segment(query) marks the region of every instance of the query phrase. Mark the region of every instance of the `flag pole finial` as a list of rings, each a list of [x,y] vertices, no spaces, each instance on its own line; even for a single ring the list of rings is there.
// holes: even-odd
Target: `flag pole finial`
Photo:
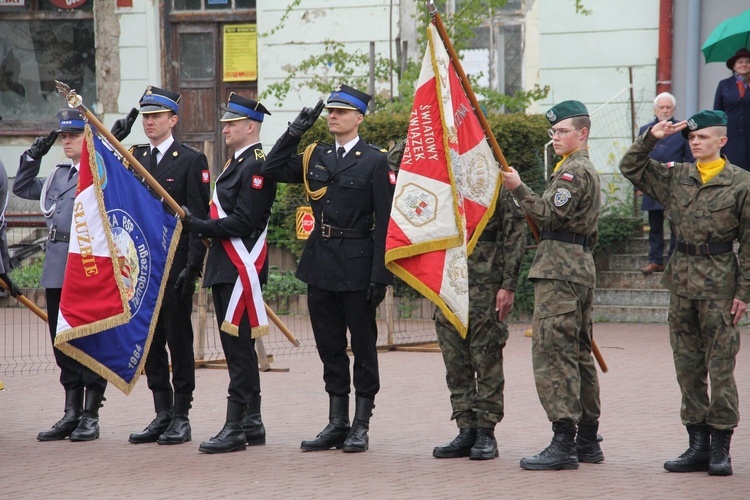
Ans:
[[[81,106],[83,101],[81,97],[75,91],[75,89],[70,89],[69,85],[66,84],[60,81],[55,80],[56,88],[59,93],[64,97],[69,107],[73,108],[77,108]]]
[[[433,0],[427,0],[426,2],[429,14],[430,13],[433,17],[437,12],[437,8]]]

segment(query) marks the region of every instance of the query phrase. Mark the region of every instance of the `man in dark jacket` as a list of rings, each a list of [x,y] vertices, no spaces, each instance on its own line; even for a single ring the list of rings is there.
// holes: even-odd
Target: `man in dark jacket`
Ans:
[[[203,286],[211,288],[222,343],[230,378],[228,393],[226,420],[223,429],[208,441],[201,443],[199,450],[205,453],[222,453],[247,449],[246,445],[265,445],[266,433],[261,418],[260,380],[254,339],[269,332],[267,324],[260,324],[255,318],[265,315],[260,286],[266,281],[267,267],[265,235],[276,191],[276,182],[261,175],[261,166],[265,158],[260,140],[261,126],[265,115],[271,115],[260,102],[231,93],[223,116],[225,144],[235,152],[215,181],[210,220],[200,220],[189,215],[184,220],[185,227],[201,238],[213,238],[208,256]],[[243,304],[254,304],[253,311],[245,309],[239,321],[234,320],[232,294],[241,289],[243,297],[249,298]]]
[[[145,368],[149,388],[152,392],[156,417],[142,432],[130,434],[129,441],[134,444],[154,442],[161,444],[180,444],[191,440],[191,429],[188,416],[195,384],[195,367],[191,318],[194,288],[203,264],[206,249],[200,238],[185,231],[181,236],[173,261]],[[195,217],[206,218],[210,193],[210,177],[206,156],[199,151],[176,140],[171,133],[178,121],[180,94],[148,85],[139,103],[145,133],[150,144],[134,146],[130,151],[178,204],[187,206]],[[128,133],[137,113],[132,112],[129,116],[118,121],[111,130],[118,140],[122,140]],[[170,355],[172,366],[172,380],[170,384]]]
[[[642,196],[642,210],[647,211],[649,220],[649,245],[648,264],[640,271],[644,274],[651,274],[664,271],[664,207],[647,195]],[[690,162],[694,160],[687,141],[681,134],[674,134],[659,142],[649,155],[653,159],[665,163],[670,161],[681,162]],[[660,121],[667,120],[674,122],[674,113],[676,105],[675,97],[671,93],[664,92],[655,97],[654,104],[655,119],[640,128],[639,136]],[[675,239],[674,231],[670,231],[671,235],[668,256],[674,251]]]
[[[316,226],[305,246],[296,275],[308,285],[308,306],[318,352],[324,367],[325,389],[329,396],[329,423],[315,439],[301,442],[302,451],[316,451],[342,447],[345,452],[365,452],[369,445],[368,430],[375,397],[380,388],[376,342],[377,338],[376,311],[393,276],[384,268],[385,241],[395,178],[387,163],[385,152],[366,144],[359,136],[358,129],[364,118],[370,96],[343,84],[331,94],[325,106],[329,112],[327,120],[329,132],[335,137],[335,146],[313,144],[301,156],[296,153],[302,134],[314,125],[324,106],[321,100],[314,109],[304,108],[268,155],[262,169],[263,174],[282,182],[304,183],[312,206]],[[347,348],[347,328],[351,335],[351,346],[354,356],[353,378],[356,409],[352,426],[349,420],[349,398],[351,381]]]

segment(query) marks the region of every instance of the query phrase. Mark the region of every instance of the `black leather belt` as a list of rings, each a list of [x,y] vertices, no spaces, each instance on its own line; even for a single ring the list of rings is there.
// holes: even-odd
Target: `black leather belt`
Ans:
[[[567,231],[549,230],[542,230],[540,236],[540,240],[553,240],[576,244],[586,247],[588,246],[589,238],[583,235]]]
[[[321,234],[323,238],[365,239],[370,238],[372,234],[372,230],[339,228],[326,224],[321,224]]]
[[[733,251],[733,242],[721,242],[701,244],[693,244],[677,241],[675,249],[680,252],[690,255],[702,255],[706,256],[711,255],[727,253]]]
[[[68,243],[70,239],[70,232],[65,232],[59,231],[56,226],[51,226],[48,233],[48,240],[55,242],[59,241],[60,242],[64,242]]]
[[[493,232],[488,232],[490,233],[483,232],[478,239],[478,241],[485,242],[497,242],[497,235]]]

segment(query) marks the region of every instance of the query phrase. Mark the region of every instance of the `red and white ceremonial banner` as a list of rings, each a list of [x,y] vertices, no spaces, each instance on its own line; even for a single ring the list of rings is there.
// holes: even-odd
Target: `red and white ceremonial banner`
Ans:
[[[456,328],[461,336],[465,337],[468,326],[469,307],[467,258],[493,213],[501,182],[500,169],[479,122],[436,27],[432,23],[428,29],[428,43],[417,87],[403,156],[396,185],[387,235],[385,261],[388,269],[437,305]]]
[[[101,182],[94,178],[93,171],[97,171],[96,152],[94,148],[91,129],[87,126],[79,168],[79,180],[74,205],[65,275],[65,289],[61,299],[58,321],[57,332],[72,330],[66,338],[78,338],[128,323],[131,313],[127,298],[120,292],[123,288],[120,270],[114,268],[119,259],[105,208],[101,190],[95,189],[95,184]]]
[[[263,231],[251,248],[247,247],[241,238],[224,238],[220,240],[223,247],[231,261],[238,271],[238,277],[233,288],[225,317],[221,325],[221,330],[231,335],[239,336],[239,326],[243,316],[247,314],[251,329],[251,338],[261,337],[270,333],[270,329],[263,299],[260,280],[259,276],[262,270],[267,255],[267,243],[266,238],[268,225]],[[222,208],[216,191],[214,191],[210,208],[211,219],[222,219],[228,215]]]

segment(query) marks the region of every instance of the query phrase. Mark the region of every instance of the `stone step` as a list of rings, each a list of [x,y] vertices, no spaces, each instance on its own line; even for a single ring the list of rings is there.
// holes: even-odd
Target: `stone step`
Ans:
[[[610,289],[597,289],[594,293],[594,305],[629,306],[641,306],[664,307],[669,305],[670,292],[665,289]]]
[[[627,240],[619,251],[626,254],[637,254],[648,255],[649,247],[648,236],[632,238]],[[668,250],[670,238],[668,233],[665,234],[664,247],[665,255]]]
[[[597,291],[601,289],[638,289],[643,290],[660,289],[664,289],[660,282],[663,273],[654,273],[650,275],[645,275],[637,270],[632,270],[628,271],[597,271]]]
[[[609,256],[608,267],[608,271],[638,271],[643,268],[648,264],[648,257],[646,253],[642,254],[614,254]]]
[[[594,305],[593,310],[593,320],[596,323],[611,322],[636,323],[667,323],[668,315],[668,307],[655,307],[611,305]]]

